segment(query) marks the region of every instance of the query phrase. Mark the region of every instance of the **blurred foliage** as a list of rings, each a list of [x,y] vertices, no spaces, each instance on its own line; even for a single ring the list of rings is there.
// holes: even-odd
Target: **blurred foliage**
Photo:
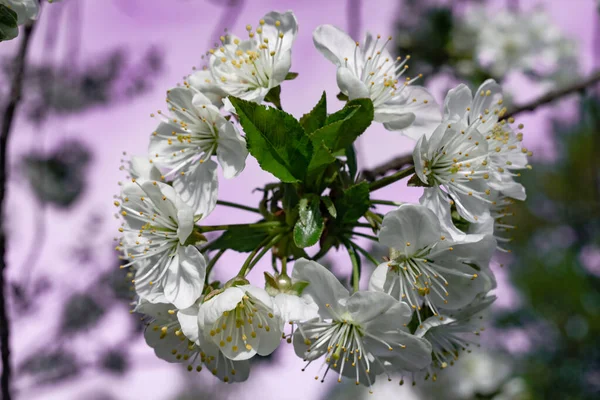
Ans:
[[[92,158],[91,152],[82,142],[75,140],[70,140],[62,143],[57,150],[48,155],[33,153],[24,156],[22,163],[27,178],[33,191],[41,202],[55,205],[62,208],[70,207],[80,196],[85,189],[87,168]]]
[[[80,368],[76,355],[64,350],[58,350],[45,353],[34,353],[23,362],[19,368],[19,372],[29,374],[34,377],[36,385],[51,385],[67,379],[73,378],[80,373]]]
[[[106,371],[115,375],[122,375],[126,373],[128,369],[129,365],[129,360],[126,352],[118,349],[110,349],[101,356],[100,363],[101,368]]]
[[[514,222],[518,226],[512,246],[514,258],[510,263],[511,282],[521,291],[522,305],[518,310],[500,316],[495,323],[500,327],[526,329],[532,347],[523,356],[518,371],[526,378],[533,399],[592,399],[600,396],[600,349],[597,339],[600,334],[600,277],[590,272],[582,263],[581,252],[584,247],[600,245],[600,127],[600,102],[597,97],[582,100],[579,121],[573,125],[554,123],[555,141],[559,155],[556,161],[545,163],[539,162],[533,165],[533,173],[525,173],[522,180],[528,191],[528,201],[517,208]]]
[[[139,60],[131,61],[127,50],[122,48],[113,50],[106,54],[93,57],[95,62],[81,68],[74,68],[70,61],[63,65],[43,64],[35,64],[28,66],[28,72],[25,81],[26,105],[24,109],[28,110],[28,116],[34,123],[40,123],[51,113],[64,115],[83,112],[93,107],[102,106],[107,106],[114,102],[131,98],[142,94],[151,88],[151,81],[163,68],[163,57],[161,51],[156,47],[152,46],[147,49]],[[10,77],[12,73],[11,64],[5,61],[4,72],[6,76]]]
[[[104,307],[97,302],[93,297],[88,294],[83,293],[79,293],[73,295],[67,300],[62,314],[61,323],[61,332],[66,335],[71,335],[78,332],[87,330],[96,325],[105,313]]]

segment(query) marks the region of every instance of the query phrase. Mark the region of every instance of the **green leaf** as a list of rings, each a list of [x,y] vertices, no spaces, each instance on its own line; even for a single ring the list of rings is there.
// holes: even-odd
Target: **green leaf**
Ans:
[[[336,95],[337,99],[339,99],[341,101],[347,101],[349,100],[348,96],[341,92]]]
[[[332,217],[335,218],[337,217],[337,212],[335,206],[333,202],[329,196],[322,196],[321,199],[327,210]]]
[[[351,223],[356,221],[364,215],[369,209],[369,186],[367,182],[362,182],[353,186],[352,186],[345,190],[340,198],[336,199],[335,204],[337,212],[337,221],[344,223]]]
[[[250,252],[257,248],[269,235],[269,231],[264,229],[242,228],[238,228],[226,231],[212,244],[211,248],[216,249],[230,249],[239,252]]]
[[[324,229],[324,222],[320,210],[320,200],[319,196],[313,195],[309,195],[302,198],[299,203],[299,218],[294,227],[293,237],[296,245],[301,248],[310,247],[318,242]]]
[[[288,72],[285,77],[285,80],[293,80],[297,78],[299,74],[300,73],[292,72]]]
[[[271,103],[281,110],[282,109],[280,97],[281,93],[281,86],[277,86],[271,89],[270,89],[266,96],[265,96],[264,100]]]
[[[369,99],[356,99],[347,103],[343,109],[335,113],[328,116],[324,127],[314,132],[311,136],[314,145],[322,141],[334,154],[340,150],[344,150],[356,140],[370,125],[373,119],[374,114],[372,101]]]
[[[300,122],[304,129],[307,134],[309,134],[320,128],[324,126],[327,119],[327,113],[326,94],[324,91],[319,101],[315,106],[309,113],[305,114],[301,117]]]
[[[246,136],[249,151],[257,160],[262,169],[271,173],[283,182],[292,183],[302,181],[305,177],[313,152],[311,140],[302,127],[294,117],[282,111],[260,105],[233,97],[229,98],[236,109]]]
[[[346,150],[347,164],[349,169],[350,177],[353,181],[356,176],[358,167],[357,165],[357,161],[355,149],[353,143],[346,148]]]
[[[0,4],[0,26],[8,28],[13,28],[13,29],[18,27],[18,17],[16,12],[4,5]]]

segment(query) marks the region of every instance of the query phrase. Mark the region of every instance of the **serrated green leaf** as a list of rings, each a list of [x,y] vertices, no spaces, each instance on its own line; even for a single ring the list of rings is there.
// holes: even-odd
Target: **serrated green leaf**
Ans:
[[[269,235],[268,230],[263,229],[241,228],[238,228],[226,231],[212,244],[211,248],[216,249],[230,249],[239,252],[250,252],[257,248]]]
[[[305,114],[301,117],[300,122],[304,129],[307,134],[309,134],[320,128],[324,126],[327,119],[327,111],[326,94],[324,91],[319,101],[315,106],[309,113]]]
[[[311,136],[314,145],[318,143],[322,142],[334,153],[345,150],[349,146],[369,127],[373,119],[374,114],[372,101],[369,99],[356,99],[347,103],[343,109],[335,113],[328,116],[325,126],[315,131]]]
[[[18,17],[16,12],[4,5],[0,4],[0,26],[8,28],[13,28],[13,29],[18,27]]]
[[[355,178],[358,170],[356,154],[355,149],[353,144],[352,144],[347,147],[345,152],[347,159],[347,164],[349,169],[350,177],[353,181]]]
[[[269,102],[276,106],[278,109],[282,109],[280,97],[281,93],[281,86],[277,86],[271,89],[270,89],[264,99],[267,102]]]
[[[262,169],[271,173],[283,182],[292,183],[301,181],[305,178],[308,167],[313,154],[313,147],[309,137],[296,119],[285,112],[233,97],[229,98],[236,109],[246,136],[249,151],[257,160]]]
[[[334,204],[330,197],[326,196],[322,196],[321,199],[327,210],[332,217],[335,218],[337,217],[337,212]]]
[[[302,198],[299,203],[299,218],[294,227],[293,235],[295,244],[301,248],[310,247],[318,242],[324,229],[324,222],[320,210],[320,201],[319,196],[313,195],[309,195]]]
[[[364,215],[369,209],[369,185],[364,181],[345,190],[340,198],[336,199],[335,204],[337,212],[337,220],[342,223],[351,223],[356,221]]]
[[[299,74],[300,73],[292,72],[288,72],[285,77],[285,80],[293,80],[297,78]]]

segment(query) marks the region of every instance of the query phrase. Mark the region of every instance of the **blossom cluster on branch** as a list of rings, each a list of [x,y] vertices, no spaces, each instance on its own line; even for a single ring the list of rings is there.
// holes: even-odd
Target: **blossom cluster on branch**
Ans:
[[[312,33],[316,49],[337,66],[338,98],[347,102],[341,110],[328,114],[325,92],[312,110],[298,119],[281,110],[281,84],[299,75],[290,71],[292,47],[299,29],[295,15],[288,11],[267,13],[256,27],[248,26],[245,40],[231,34],[221,37],[221,44],[208,52],[208,65],[167,92],[168,111],[151,114],[160,121],[151,136],[147,156],[133,157],[125,167],[130,175],[115,203],[123,219],[117,248],[130,272],[137,296],[135,311],[144,314],[146,341],[161,359],[186,364],[189,371],[207,369],[224,382],[241,382],[249,377],[251,357],[269,355],[286,340],[306,365],[319,364],[316,380],[331,373],[371,387],[378,375],[415,381],[435,376],[472,345],[477,345],[483,315],[494,299],[495,280],[489,265],[495,251],[507,251],[510,204],[525,197],[525,189],[514,179],[527,165],[528,150],[522,146],[522,125],[515,126],[512,118],[505,119],[501,88],[493,81],[486,81],[474,94],[463,84],[448,92],[442,111],[426,89],[413,84],[420,76],[408,76],[408,58],[393,57],[386,48],[391,39],[368,35],[362,44],[332,25],[321,25]],[[354,142],[374,122],[415,140],[414,166],[368,183],[358,175]],[[218,168],[228,180],[242,174],[248,154],[255,158],[262,169],[278,180],[262,188],[263,196],[257,208],[218,200]],[[419,204],[377,199],[373,192],[409,177],[408,185],[424,188]],[[214,226],[202,222],[218,206],[241,208],[259,217],[255,222]],[[211,279],[211,271],[222,266],[218,260],[226,250],[250,253],[237,274],[224,284]],[[346,287],[332,272],[316,261],[341,247],[347,252],[351,266],[350,287]],[[265,288],[247,280],[247,273],[270,251],[274,272],[265,274]],[[371,240],[389,248],[389,256],[379,261],[361,246],[361,240]],[[376,265],[367,290],[359,285],[363,260]],[[206,233],[223,231],[215,240],[207,240]]]

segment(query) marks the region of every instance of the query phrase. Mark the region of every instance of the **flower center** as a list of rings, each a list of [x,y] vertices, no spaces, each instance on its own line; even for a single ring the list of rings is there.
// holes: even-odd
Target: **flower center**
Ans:
[[[245,294],[244,296],[234,309],[224,312],[220,318],[213,324],[210,330],[210,335],[218,344],[220,348],[224,348],[229,347],[233,353],[239,352],[242,346],[249,351],[255,349],[258,345],[258,336],[257,332],[263,329],[267,332],[270,332],[275,321],[273,321],[274,316],[271,310],[258,300]]]

